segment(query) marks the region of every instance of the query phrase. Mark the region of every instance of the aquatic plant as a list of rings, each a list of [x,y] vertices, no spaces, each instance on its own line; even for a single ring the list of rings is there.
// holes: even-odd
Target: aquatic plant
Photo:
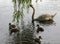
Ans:
[[[19,22],[20,19],[23,18],[24,14],[24,12],[23,12],[26,7],[27,11],[29,11],[29,7],[31,6],[28,5],[32,4],[32,0],[12,0],[14,7],[13,17],[13,21]],[[37,2],[38,0],[35,1]],[[42,0],[40,0],[40,1],[41,1]]]
[[[12,0],[13,4],[14,4],[14,8],[13,17],[13,21],[19,22],[19,19],[22,18],[23,18],[24,14],[23,12],[24,8],[29,8],[30,3],[31,5],[32,0]]]

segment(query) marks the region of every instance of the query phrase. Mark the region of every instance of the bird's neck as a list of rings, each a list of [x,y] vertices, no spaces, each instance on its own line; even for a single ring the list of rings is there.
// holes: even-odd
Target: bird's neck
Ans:
[[[34,20],[35,8],[34,9],[33,5],[29,6],[33,9],[32,18],[32,22]]]
[[[32,19],[33,21],[34,19],[35,9],[33,8]]]

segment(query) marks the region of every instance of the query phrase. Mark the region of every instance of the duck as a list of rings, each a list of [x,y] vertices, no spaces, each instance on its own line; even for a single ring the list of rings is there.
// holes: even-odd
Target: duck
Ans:
[[[37,24],[37,33],[39,33],[39,31],[42,32],[45,30]]]
[[[16,26],[16,25],[9,23],[9,29],[15,28]]]
[[[39,44],[41,44],[40,38],[41,40],[42,38],[40,35],[39,37],[34,39],[35,42]]]
[[[9,29],[10,35],[13,33],[19,32],[19,31],[16,27],[16,25],[9,23]]]

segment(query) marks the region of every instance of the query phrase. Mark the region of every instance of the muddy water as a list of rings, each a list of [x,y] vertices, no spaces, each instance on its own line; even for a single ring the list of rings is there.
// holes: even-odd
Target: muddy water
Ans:
[[[42,44],[60,44],[60,1],[58,0],[56,1],[56,0],[54,0],[52,1],[52,0],[47,0],[45,1],[43,0],[43,2],[35,3],[35,2],[33,2],[35,8],[35,16],[34,17],[37,18],[40,15],[44,13],[54,14],[54,13],[57,13],[57,15],[54,17],[54,24],[48,25],[45,24],[44,26],[43,24],[40,24],[40,26],[42,26],[44,28],[44,32],[40,33],[36,35],[38,37],[39,35],[41,35],[41,37],[44,38],[41,40],[42,41]],[[15,40],[14,42],[12,42],[14,40],[14,38],[16,38],[16,37],[14,37],[15,35],[14,36],[9,36],[9,34],[8,33],[9,31],[8,31],[8,24],[9,22],[12,22],[12,15],[13,15],[13,4],[12,1],[9,0],[5,0],[5,1],[4,0],[0,1],[0,44],[9,44],[10,41],[10,44],[16,44],[14,42],[17,42],[18,41],[18,39]],[[29,13],[27,14],[27,12],[24,10],[24,14],[25,14],[25,16],[24,16],[24,22],[25,22],[25,25],[28,25],[29,23],[31,23],[31,16],[33,11],[32,11],[32,8],[31,7]],[[35,26],[36,26],[37,22],[35,23]],[[18,44],[20,44],[19,42]],[[26,26],[23,26],[26,27]],[[29,14],[29,15],[28,15]],[[27,16],[26,15],[27,15]],[[39,24],[39,23],[38,23]],[[16,40],[17,40],[17,41]]]

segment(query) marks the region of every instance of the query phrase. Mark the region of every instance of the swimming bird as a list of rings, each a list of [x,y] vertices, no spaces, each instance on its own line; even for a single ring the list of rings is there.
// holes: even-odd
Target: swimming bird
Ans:
[[[39,18],[37,18],[33,20],[41,22],[44,21],[48,21],[53,20],[54,16],[55,18],[56,13],[53,15],[47,14],[43,14],[38,17]]]
[[[35,38],[34,41],[39,44],[41,44],[41,40],[39,40],[43,38],[40,36],[38,37],[40,38]]]
[[[56,14],[56,13],[52,15],[48,14],[43,14],[38,17],[35,19],[34,20],[35,8],[33,7],[34,6],[30,4],[30,6],[33,10],[32,17],[32,21],[37,21],[41,22],[44,21],[45,22],[46,21],[53,20],[53,19]]]
[[[9,23],[9,29],[15,28],[16,26],[16,25]]]
[[[9,23],[9,29],[10,35],[13,33],[19,32],[19,31],[16,27],[16,25],[11,25],[13,24]]]
[[[39,33],[39,31],[42,32],[45,30],[37,24],[37,33]]]

